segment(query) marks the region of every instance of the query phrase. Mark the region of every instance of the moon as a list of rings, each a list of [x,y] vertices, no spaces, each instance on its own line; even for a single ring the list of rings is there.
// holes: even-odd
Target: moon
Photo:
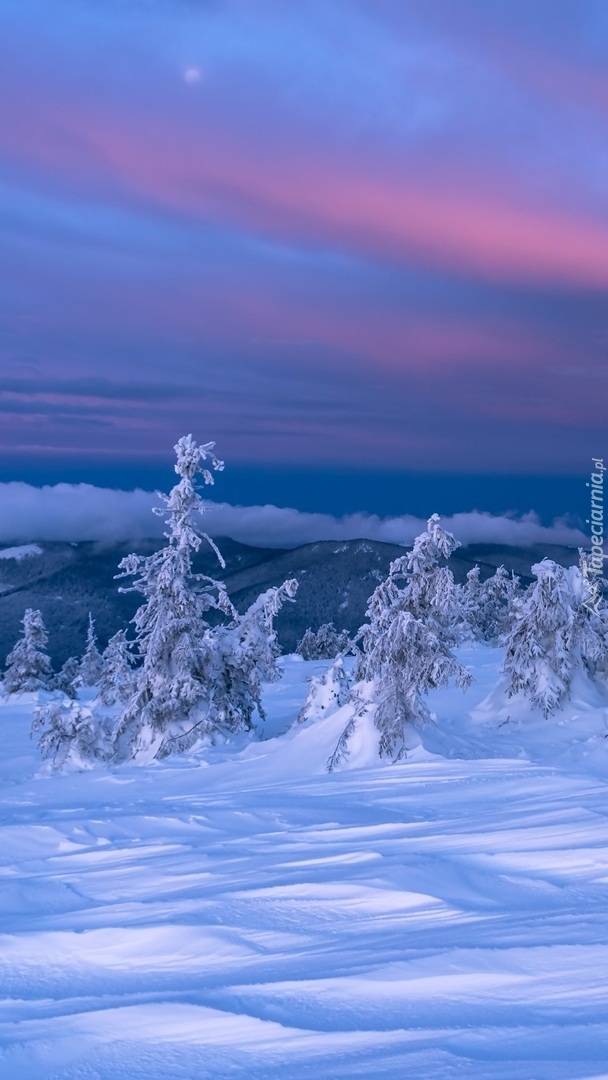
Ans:
[[[186,83],[190,85],[194,85],[201,81],[202,75],[201,70],[197,67],[193,66],[186,69],[183,73],[183,78]]]

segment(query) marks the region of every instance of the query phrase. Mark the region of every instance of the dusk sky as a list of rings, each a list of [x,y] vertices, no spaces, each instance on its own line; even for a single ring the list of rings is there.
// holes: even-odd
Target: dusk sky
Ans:
[[[292,476],[291,506],[314,502],[311,476],[326,475],[318,509],[344,473],[346,486],[362,470],[374,477],[446,473],[471,507],[490,508],[491,479],[512,485],[512,508],[526,510],[552,492],[555,512],[570,510],[568,483],[584,486],[591,460],[605,448],[608,365],[608,5],[602,0],[51,0],[0,0],[0,158],[2,262],[0,297],[0,479],[88,479],[129,487],[171,464],[172,445],[185,431],[215,443],[237,478],[222,492],[247,503],[250,470],[268,480],[268,501],[286,501]],[[382,509],[360,484],[359,509]],[[523,505],[517,503],[517,474],[529,477]]]

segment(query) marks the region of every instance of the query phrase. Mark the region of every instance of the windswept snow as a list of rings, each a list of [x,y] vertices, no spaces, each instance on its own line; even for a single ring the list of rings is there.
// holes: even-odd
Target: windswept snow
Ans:
[[[23,545],[0,549],[0,559],[14,559],[18,561],[34,556],[43,554],[42,548],[35,544]]]
[[[465,694],[443,689],[431,697],[441,724],[426,731],[406,762],[393,766],[373,766],[373,734],[361,727],[347,771],[326,775],[323,766],[340,733],[341,715],[298,727],[283,738],[273,738],[297,715],[307,679],[327,666],[289,658],[284,682],[267,686],[265,741],[153,765],[49,776],[27,738],[33,697],[1,706],[0,784],[4,795],[0,840],[0,1076],[18,1080],[284,1080],[348,1078],[446,1080],[598,1080],[608,1074],[608,753],[602,702],[577,699],[561,723],[506,721],[498,696],[491,698],[500,651],[475,646],[458,656],[475,667],[479,683]]]

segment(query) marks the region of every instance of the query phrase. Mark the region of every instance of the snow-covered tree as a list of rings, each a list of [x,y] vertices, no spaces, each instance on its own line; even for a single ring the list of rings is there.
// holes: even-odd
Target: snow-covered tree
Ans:
[[[467,581],[462,592],[463,610],[464,621],[470,636],[476,640],[495,645],[501,644],[508,629],[512,603],[520,590],[519,578],[507,572],[501,564],[493,574],[481,583],[479,567],[475,566],[467,575]]]
[[[394,609],[392,617],[387,620],[378,634],[368,634],[365,643],[365,650],[358,666],[358,678],[375,682],[374,699],[377,703],[375,723],[381,734],[380,755],[398,759],[404,751],[407,724],[429,723],[432,718],[424,697],[430,690],[445,685],[453,678],[460,688],[465,688],[473,681],[470,672],[460,664],[452,652],[448,641],[407,611]]]
[[[421,622],[446,645],[453,645],[458,639],[461,617],[459,599],[452,572],[448,567],[439,565],[440,559],[449,557],[459,544],[452,534],[441,528],[439,516],[435,514],[428,520],[426,532],[416,538],[411,551],[391,563],[387,578],[379,584],[369,600],[366,615],[369,622],[364,624],[356,638],[362,645],[362,653],[357,662],[356,679],[370,679],[368,658],[374,651],[377,641],[388,632],[397,615],[408,613]]]
[[[52,673],[50,658],[46,652],[48,637],[40,610],[27,609],[22,619],[23,634],[7,657],[4,678],[4,688],[8,694],[50,689]]]
[[[207,615],[210,611],[221,612],[233,619],[237,617],[223,584],[206,575],[193,573],[192,558],[206,539],[224,565],[219,552],[208,536],[200,531],[199,519],[205,507],[195,484],[198,476],[207,484],[213,483],[211,472],[203,463],[208,461],[215,471],[224,468],[213,452],[213,443],[198,445],[189,434],[176,443],[176,472],[181,479],[168,495],[159,495],[164,505],[155,511],[166,518],[166,546],[149,556],[128,555],[120,564],[121,576],[134,578],[131,589],[142,593],[145,601],[134,617],[137,647],[141,662],[137,675],[135,692],[125,706],[117,727],[116,751],[120,760],[146,752],[159,757],[175,748],[170,744],[183,738],[185,732],[197,728],[197,737],[213,729],[213,720],[209,714],[210,691],[216,672],[216,659]]]
[[[459,635],[459,613],[458,595],[451,570],[438,564],[455,550],[459,544],[452,535],[441,528],[439,516],[434,515],[429,519],[426,532],[417,538],[411,551],[391,564],[387,579],[380,583],[370,598],[366,614],[368,621],[354,638],[361,647],[355,669],[355,681],[349,697],[355,711],[365,709],[367,701],[375,705],[374,722],[380,733],[380,754],[396,760],[404,753],[408,725],[428,722],[432,717],[423,698],[429,691],[453,679],[463,688],[471,683],[471,674],[458,662],[451,649]],[[346,753],[346,741],[354,729],[350,721],[335,752],[341,757]],[[334,767],[336,754],[330,758],[329,768]]]
[[[346,631],[338,632],[333,623],[330,622],[319,627],[316,633],[308,628],[295,650],[304,660],[333,659],[348,648],[350,639]]]
[[[230,626],[219,628],[215,635],[216,654],[211,692],[210,716],[217,730],[233,733],[251,728],[254,714],[256,711],[261,719],[265,718],[261,699],[263,682],[276,682],[281,676],[277,663],[280,653],[273,621],[285,602],[294,600],[298,585],[296,579],[289,579],[279,587],[272,587],[257,598],[243,615],[238,615]]]
[[[107,760],[111,754],[111,725],[97,715],[92,706],[83,705],[75,701],[62,701],[54,700],[35,710],[30,736],[36,740],[43,757],[51,760],[54,768],[62,770],[68,763],[80,767],[86,767],[96,762]]]
[[[482,584],[480,578],[480,567],[476,565],[468,571],[466,581],[463,586],[457,587],[457,592],[460,600],[463,636],[475,640],[482,640],[482,635],[479,626],[479,610],[482,591]]]
[[[307,697],[297,717],[297,723],[303,723],[309,720],[318,720],[346,704],[349,698],[352,681],[345,669],[343,657],[339,656],[322,676],[313,676],[310,681]]]
[[[547,558],[531,567],[536,580],[513,605],[513,621],[507,638],[504,671],[508,680],[507,694],[512,696],[520,692],[546,717],[562,708],[569,699],[573,677],[578,670],[590,674],[604,661],[606,646],[601,627],[587,606],[591,585],[577,566],[566,569]]]
[[[77,695],[77,687],[79,683],[80,662],[77,658],[72,656],[67,659],[60,670],[53,678],[50,685],[51,689],[61,692],[70,699],[75,699]]]
[[[89,613],[89,618],[85,651],[80,662],[78,678],[78,685],[87,688],[97,686],[100,680],[103,666],[101,653],[98,648],[94,621],[91,613]]]
[[[135,689],[135,680],[133,651],[133,642],[127,639],[126,630],[120,630],[111,637],[102,656],[102,666],[99,681],[99,700],[104,706],[109,706],[119,703],[124,705],[132,696]]]

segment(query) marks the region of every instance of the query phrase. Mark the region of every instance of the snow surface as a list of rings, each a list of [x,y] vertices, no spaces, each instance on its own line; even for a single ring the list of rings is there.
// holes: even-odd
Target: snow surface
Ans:
[[[0,559],[13,559],[20,561],[25,558],[43,554],[42,548],[35,544],[23,545],[0,549]]]
[[[460,659],[474,666],[478,682],[468,693],[437,691],[431,703],[440,721],[412,740],[411,759],[392,767],[374,764],[374,733],[362,728],[352,742],[351,768],[328,776],[323,768],[344,724],[340,713],[277,738],[301,708],[308,679],[327,665],[288,657],[284,682],[266,687],[265,740],[141,767],[49,775],[27,737],[35,694],[1,704],[0,789],[3,793],[0,848],[0,1076],[16,1080],[279,1080],[361,1078],[596,1080],[608,1077],[608,710],[582,686],[570,712],[551,724],[528,717],[516,701],[507,713],[495,686],[500,651],[477,646],[460,652]]]

